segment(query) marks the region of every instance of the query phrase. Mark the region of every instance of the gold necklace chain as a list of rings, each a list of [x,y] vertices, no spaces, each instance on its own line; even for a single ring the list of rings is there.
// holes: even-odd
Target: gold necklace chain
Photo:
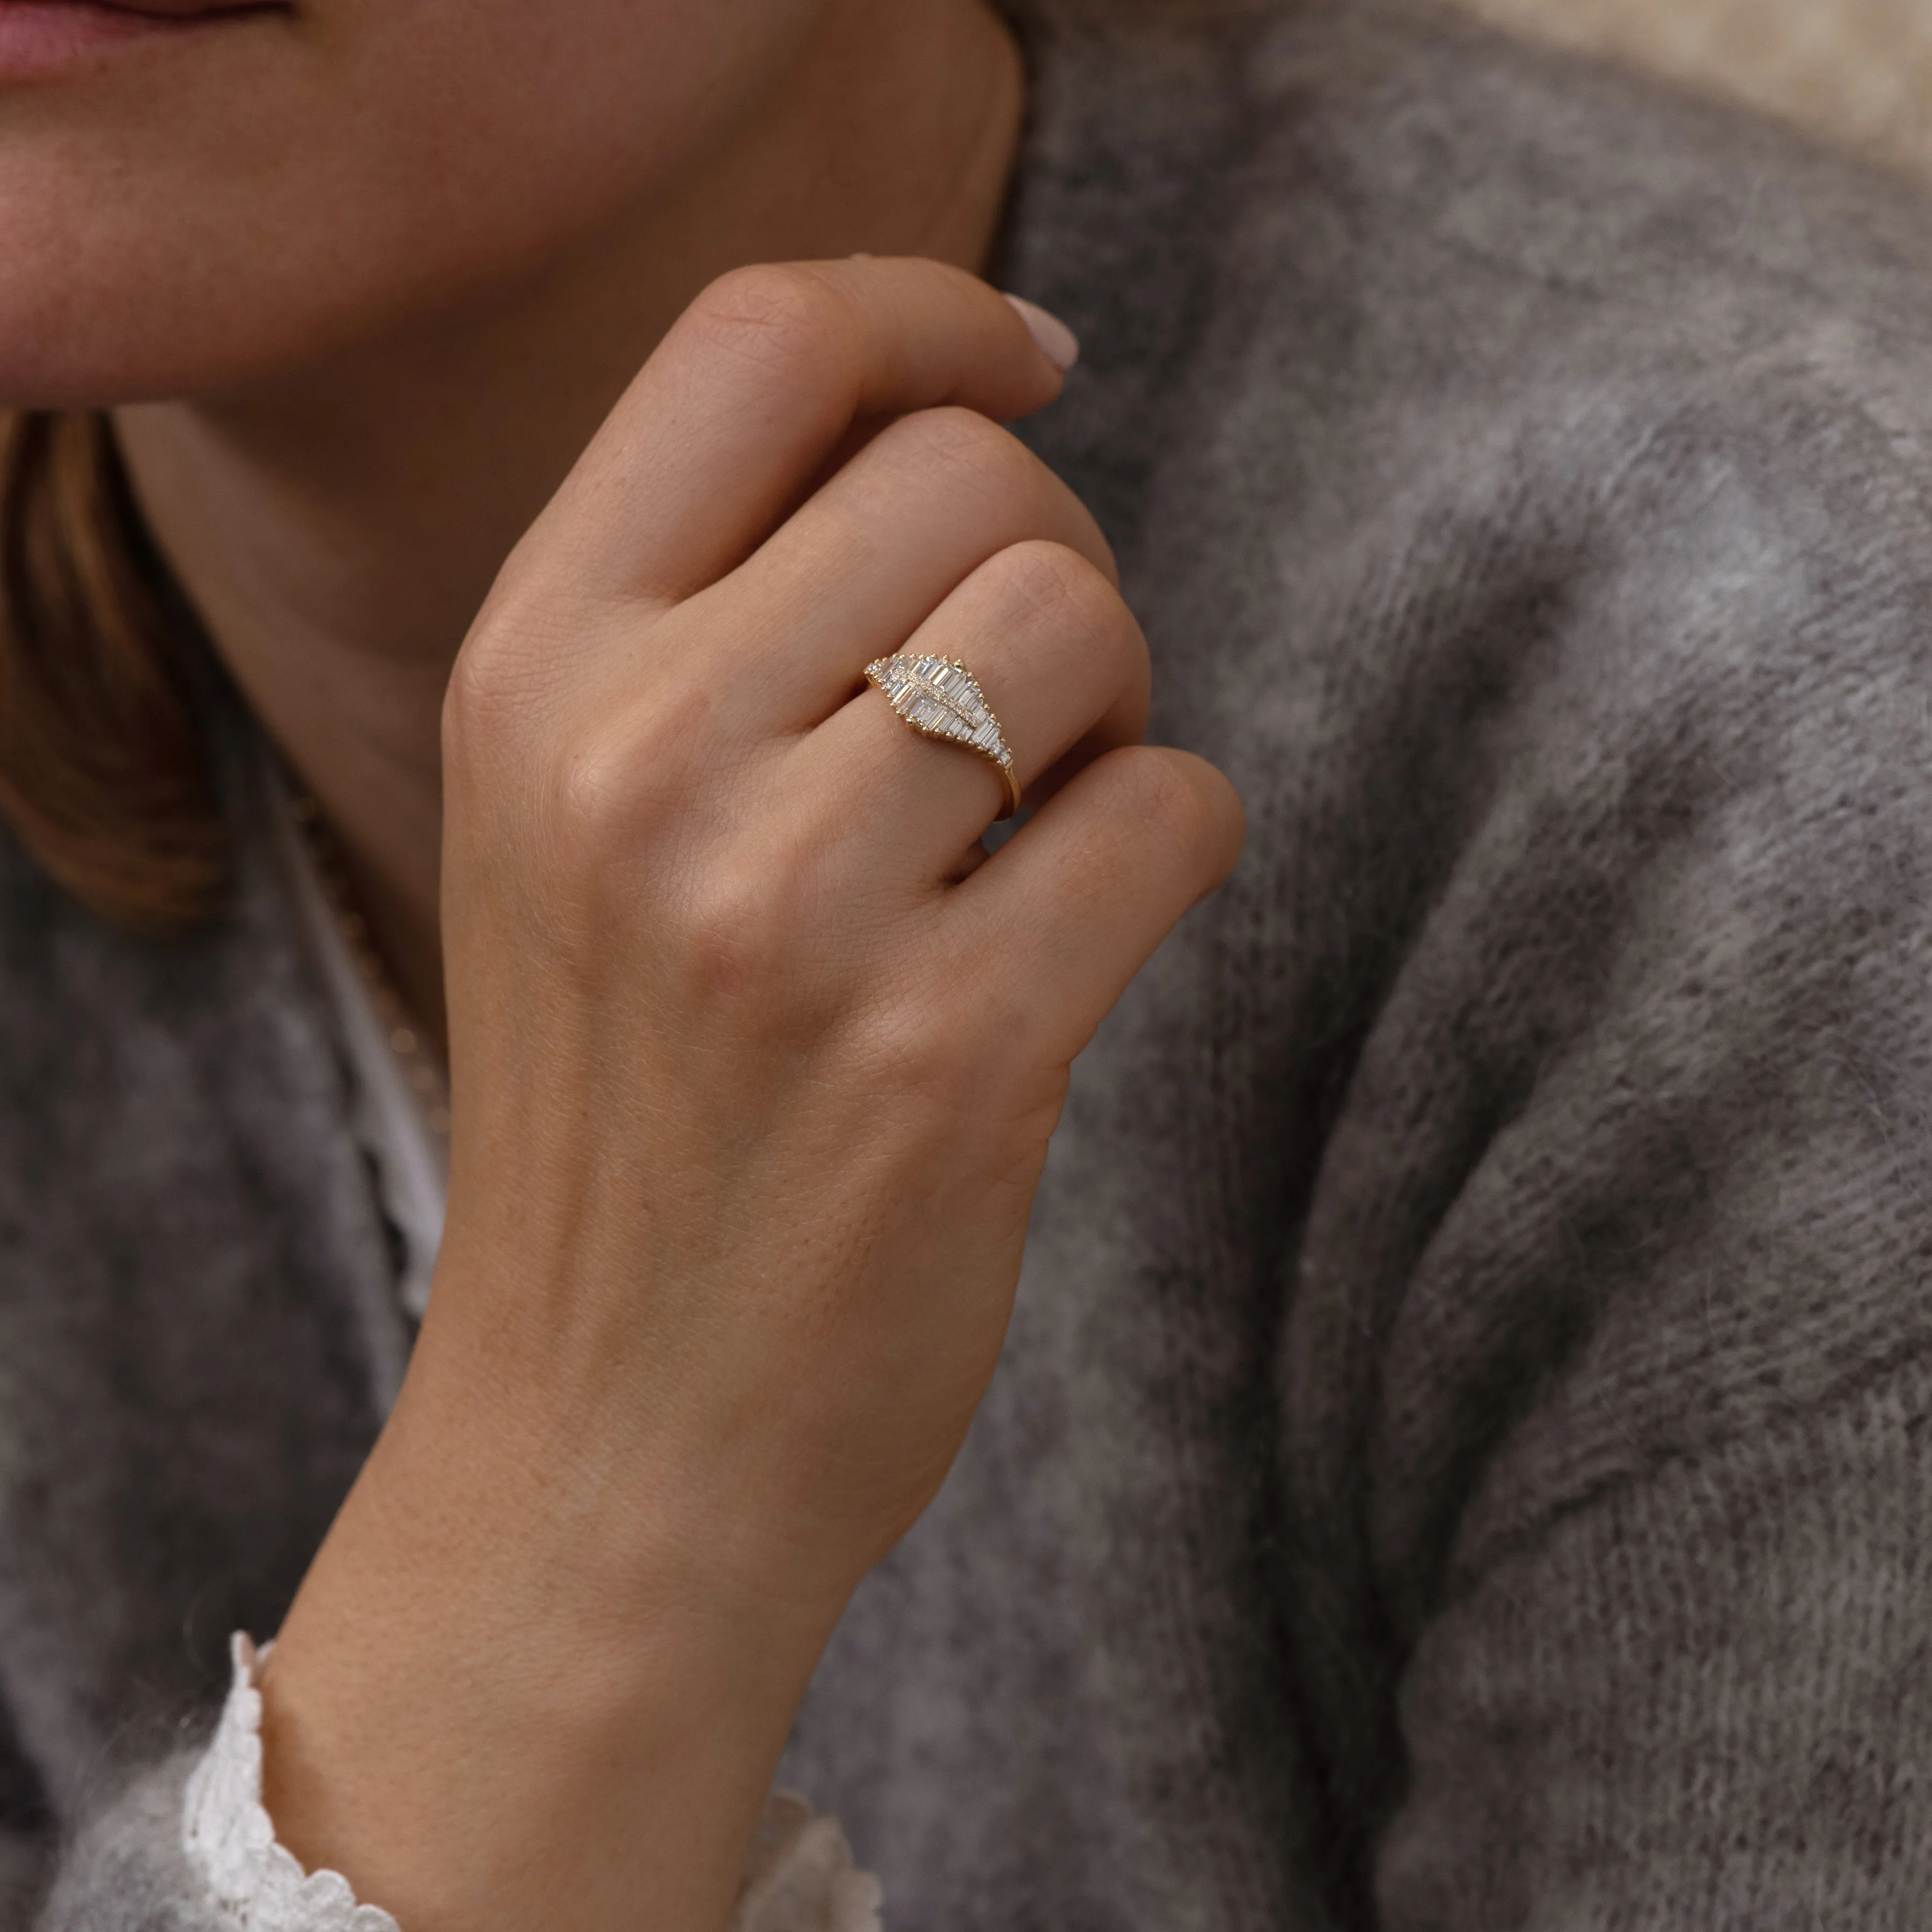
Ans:
[[[306,792],[292,790],[289,806],[340,933],[370,1000],[370,1005],[430,1134],[446,1144],[450,1134],[450,1100],[446,1075],[429,1046],[424,1030],[405,1000],[376,946],[367,917],[358,904],[340,848],[316,800]]]

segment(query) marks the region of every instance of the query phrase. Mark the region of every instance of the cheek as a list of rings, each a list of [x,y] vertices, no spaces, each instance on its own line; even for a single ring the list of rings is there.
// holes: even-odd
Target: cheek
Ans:
[[[323,0],[295,15],[254,16],[129,49],[91,70],[0,88],[0,404],[80,404],[202,393],[262,379],[502,294],[636,211],[772,86],[824,3],[820,0]]]

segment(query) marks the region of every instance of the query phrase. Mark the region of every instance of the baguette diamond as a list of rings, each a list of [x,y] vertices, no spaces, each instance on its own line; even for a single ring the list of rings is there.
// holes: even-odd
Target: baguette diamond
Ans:
[[[1007,783],[1010,806],[1001,817],[1010,817],[1019,808],[1021,793],[1011,754],[995,717],[975,678],[962,663],[934,655],[898,654],[878,659],[866,667],[866,677],[886,695],[899,717],[923,735],[956,742],[984,756],[1000,769]]]

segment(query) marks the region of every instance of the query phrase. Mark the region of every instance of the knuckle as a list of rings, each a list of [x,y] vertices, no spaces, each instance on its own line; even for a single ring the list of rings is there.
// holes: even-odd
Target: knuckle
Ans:
[[[627,814],[624,802],[635,759],[634,748],[627,739],[607,730],[574,735],[551,762],[544,790],[544,819],[554,844],[565,851],[596,853],[608,838],[621,836],[621,824]]]
[[[685,796],[695,748],[708,738],[710,697],[700,687],[652,690],[647,704],[620,710],[577,733],[560,763],[560,796],[574,820],[594,831],[607,826],[628,839],[649,820],[663,814]]]
[[[901,1136],[917,1136],[922,1122],[937,1136],[956,1133],[958,1121],[967,1114],[984,1076],[976,1029],[963,1024],[957,1000],[951,997],[908,993],[871,1017],[868,1062],[870,1090],[887,1101]]]
[[[648,707],[627,709],[562,731],[531,761],[530,790],[547,872],[574,898],[600,900],[640,877],[656,862],[660,838],[688,794],[692,766],[704,731],[706,702],[703,692],[656,692]]]
[[[496,593],[459,651],[445,689],[441,714],[445,760],[456,766],[493,758],[500,751],[523,743],[544,712],[546,696],[554,681],[545,674],[556,622],[541,598],[524,602],[512,594]]]
[[[749,856],[733,856],[710,864],[688,892],[678,923],[680,948],[687,981],[704,1002],[765,1000],[777,988],[793,992],[789,970],[800,922],[794,876]]]
[[[499,656],[490,638],[476,635],[469,640],[455,661],[445,692],[442,710],[442,739],[445,766],[459,769],[476,761],[499,729],[501,719],[514,716],[514,708],[508,700]]]
[[[1081,602],[1087,589],[1083,580],[1091,571],[1076,554],[1062,545],[1043,539],[1028,539],[1013,544],[999,553],[988,567],[994,573],[1001,598],[1024,614],[1066,612],[1077,619],[1082,616]]]
[[[998,574],[999,596],[1019,621],[1045,622],[1074,634],[1092,650],[1124,656],[1138,636],[1137,627],[1112,581],[1086,557],[1064,544],[1044,539],[1030,539],[1010,547],[994,560],[992,567]]]
[[[1153,832],[1190,848],[1206,842],[1214,830],[1215,813],[1202,786],[1196,782],[1189,762],[1162,748],[1132,746],[1114,753],[1111,760],[1115,768],[1114,782],[1120,794],[1114,808]]]
[[[709,284],[687,310],[683,326],[706,348],[738,361],[788,370],[820,362],[850,329],[843,299],[824,278],[804,268],[788,265],[757,265],[732,270]]]
[[[902,419],[890,433],[916,464],[944,483],[969,484],[1008,492],[1033,490],[1038,475],[1036,462],[1011,434],[974,410],[950,405],[920,411]]]

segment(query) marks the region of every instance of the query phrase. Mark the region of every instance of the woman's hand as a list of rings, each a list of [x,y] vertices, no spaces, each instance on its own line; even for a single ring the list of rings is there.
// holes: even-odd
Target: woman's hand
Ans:
[[[308,1862],[335,1864],[412,1932],[488,1924],[716,1926],[728,1912],[745,1840],[803,1684],[850,1589],[930,1500],[956,1453],[1000,1348],[1032,1197],[1074,1056],[1171,924],[1232,864],[1240,809],[1220,775],[1187,754],[1142,747],[1148,662],[1097,530],[1068,490],[996,424],[1051,400],[1060,378],[1012,308],[970,277],[926,262],[862,262],[740,272],[709,290],[667,338],[503,573],[459,659],[446,706],[444,921],[456,1126],[448,1221],[431,1308],[400,1405],[293,1609],[269,1673],[269,1802],[285,1840]],[[862,680],[868,661],[906,648],[962,658],[986,689],[1039,811],[990,861],[976,843],[1005,794],[990,763],[914,734]]]

